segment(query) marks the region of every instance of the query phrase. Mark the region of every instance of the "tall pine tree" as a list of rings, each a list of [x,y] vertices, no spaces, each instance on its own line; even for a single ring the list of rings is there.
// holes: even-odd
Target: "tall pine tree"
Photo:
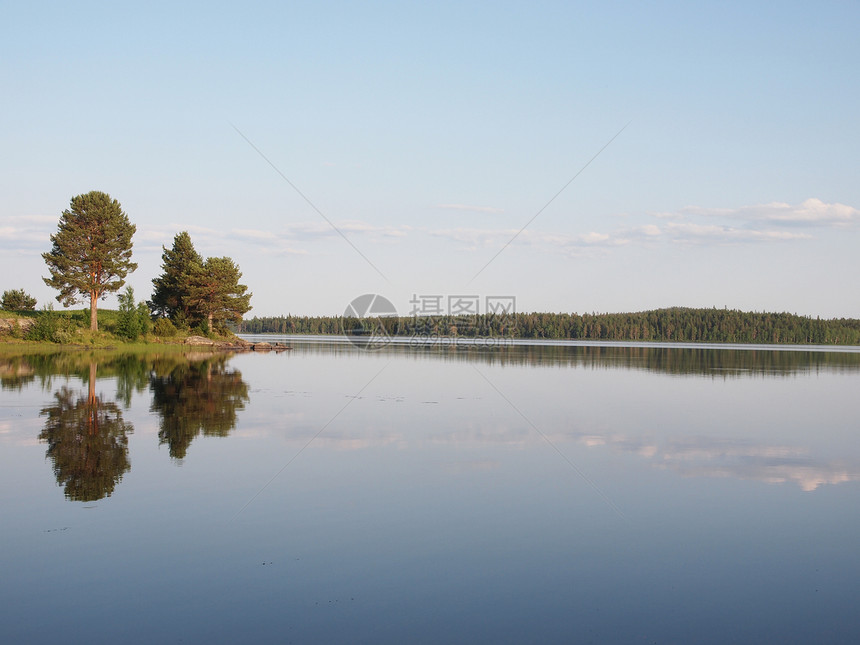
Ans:
[[[221,324],[227,321],[239,322],[243,314],[251,309],[250,300],[252,294],[247,292],[247,286],[238,283],[242,275],[237,265],[228,257],[209,257],[192,277],[188,290],[188,302],[201,322],[206,319],[210,330],[216,324]]]
[[[65,307],[80,299],[90,298],[90,326],[92,331],[98,331],[97,310],[97,301],[108,293],[119,290],[124,283],[126,275],[136,269],[137,265],[131,261],[132,251],[132,237],[137,229],[123,211],[119,202],[103,192],[92,192],[71,198],[70,207],[62,213],[56,234],[50,237],[53,244],[52,250],[41,255],[49,267],[50,278],[42,278],[46,284],[61,291],[57,298]]]
[[[252,294],[247,292],[247,286],[239,284],[242,273],[230,257],[203,259],[194,248],[189,234],[184,231],[175,236],[173,247],[169,249],[163,247],[163,274],[153,280],[154,290],[152,299],[147,303],[154,315],[171,318],[179,327],[203,324],[212,330],[213,326],[229,321],[239,321],[244,313],[251,309],[249,302]]]
[[[192,319],[192,312],[188,300],[188,291],[192,278],[200,269],[204,263],[203,259],[194,248],[190,236],[186,230],[175,236],[172,249],[163,248],[162,263],[163,274],[153,280],[154,290],[151,300],[147,303],[154,316],[168,318],[183,325]]]

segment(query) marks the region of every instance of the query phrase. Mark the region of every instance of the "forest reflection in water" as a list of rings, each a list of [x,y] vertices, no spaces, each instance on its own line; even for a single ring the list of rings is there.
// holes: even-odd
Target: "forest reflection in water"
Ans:
[[[0,641],[45,643],[107,636],[127,642],[705,642],[859,642],[860,627],[854,618],[860,567],[856,506],[860,469],[855,400],[860,380],[860,352],[664,346],[387,347],[372,353],[327,340],[291,339],[292,351],[279,354],[68,352],[0,357],[0,543],[0,601],[9,618],[0,622]],[[80,597],[104,610],[96,616],[81,609]]]
[[[637,369],[664,374],[729,377],[756,375],[782,376],[809,371],[860,372],[860,347],[815,347],[764,345],[736,345],[649,343],[529,342],[500,339],[487,339],[485,343],[453,339],[440,339],[434,342],[418,339],[397,339],[390,344],[381,346],[373,353],[417,360],[438,360],[450,362],[469,362],[492,365]],[[292,343],[294,353],[324,355],[355,356],[358,350],[344,338],[321,336],[306,336],[261,334],[243,336],[250,339]]]
[[[199,435],[225,437],[236,427],[237,415],[249,399],[248,386],[237,370],[228,367],[229,354],[119,354],[92,352],[62,352],[0,359],[0,377],[3,389],[19,389],[38,379],[44,390],[52,390],[59,377],[75,376],[86,383],[86,392],[78,392],[65,381],[53,392],[54,402],[39,411],[45,422],[38,439],[47,445],[46,457],[50,458],[57,481],[69,500],[87,502],[109,497],[131,467],[127,437],[134,432],[133,424],[124,420],[123,409],[130,406],[132,394],[149,390],[152,396],[150,410],[159,417],[158,443],[167,445],[170,457],[179,460],[184,458],[192,441]],[[110,400],[102,393],[96,394],[97,379],[116,379],[116,400]]]
[[[225,437],[237,427],[237,415],[250,400],[249,388],[240,371],[229,366],[232,354],[190,353],[142,354],[84,351],[0,357],[0,381],[4,390],[19,390],[37,381],[43,390],[52,392],[53,402],[39,411],[45,422],[38,438],[44,444],[55,475],[68,500],[88,502],[110,496],[131,466],[127,436],[134,432],[133,424],[123,418],[134,393],[150,395],[149,411],[157,415],[159,445],[166,445],[169,456],[180,464],[196,436]],[[294,344],[293,357],[359,358],[368,355],[415,361],[467,362],[479,365],[537,368],[630,369],[672,375],[717,378],[772,378],[804,373],[860,373],[860,352],[782,351],[771,348],[698,348],[666,346],[559,346],[517,345],[496,347],[391,345],[373,353],[362,352],[347,344],[314,339]],[[675,438],[658,443],[648,437],[578,430],[555,436],[555,440],[569,439],[591,448],[605,447],[616,453],[627,452],[644,456],[660,467],[686,475],[728,476],[774,482],[795,481],[808,491],[822,484],[860,480],[860,468],[837,459],[825,463],[811,459],[804,448],[764,445],[722,438],[694,437]],[[96,391],[97,379],[115,381],[115,399]],[[72,376],[87,386],[79,391],[70,386]],[[369,438],[350,439],[366,446]],[[464,440],[462,433],[452,440]]]

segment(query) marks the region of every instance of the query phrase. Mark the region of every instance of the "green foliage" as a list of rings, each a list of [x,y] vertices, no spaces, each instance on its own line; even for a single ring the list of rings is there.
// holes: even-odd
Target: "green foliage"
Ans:
[[[156,336],[166,338],[176,337],[178,331],[175,325],[167,318],[159,318],[154,322],[153,331]]]
[[[116,335],[131,341],[137,340],[141,334],[140,321],[137,308],[135,305],[133,287],[127,286],[125,290],[119,297],[119,313],[115,330]]]
[[[198,326],[194,328],[195,333],[199,335],[206,336],[210,336],[211,330],[209,324],[208,319],[203,319]]]
[[[189,234],[183,231],[175,236],[173,247],[169,250],[163,247],[162,275],[153,280],[154,292],[148,305],[154,316],[167,317],[180,329],[195,328],[208,335],[212,330],[224,327],[227,322],[238,322],[250,308],[251,294],[247,292],[247,286],[239,284],[242,273],[230,257],[203,259],[194,248]]]
[[[73,342],[75,338],[75,333],[78,328],[74,318],[69,315],[64,315],[54,311],[52,306],[48,305],[37,314],[34,325],[30,327],[24,335],[24,339],[39,342],[47,342],[65,344]]]
[[[185,324],[191,313],[188,301],[188,286],[194,273],[204,263],[203,259],[194,248],[190,236],[186,230],[176,235],[171,250],[163,247],[162,262],[162,275],[153,279],[154,291],[148,305],[154,317],[168,317],[176,322],[181,319],[181,325]]]
[[[149,308],[146,302],[142,301],[137,305],[136,311],[140,333],[140,334],[144,336],[148,335],[152,330],[152,321]]]
[[[0,304],[4,310],[11,311],[34,311],[37,303],[35,298],[24,292],[22,289],[4,291]]]
[[[176,330],[186,332],[190,329],[190,323],[188,318],[185,314],[185,312],[180,310],[176,312],[173,318],[169,319],[173,324],[175,326]]]
[[[89,298],[91,314],[91,330],[97,331],[98,324],[96,312],[98,299],[121,288],[128,273],[136,269],[137,265],[131,261],[132,249],[132,237],[137,229],[129,221],[119,202],[105,193],[93,191],[71,198],[69,209],[62,212],[57,233],[51,236],[52,250],[41,255],[49,267],[50,278],[43,278],[47,285],[59,290],[58,300],[67,307],[79,299]]]
[[[60,323],[59,318],[52,306],[48,305],[38,314],[35,324],[28,330],[25,339],[40,342],[56,342],[55,336],[60,328]]]
[[[204,263],[192,276],[188,289],[188,302],[202,321],[206,320],[210,329],[214,325],[230,321],[240,322],[243,314],[251,309],[250,302],[251,294],[247,292],[247,286],[238,283],[242,273],[230,257],[209,257]]]
[[[97,346],[107,346],[117,343],[114,334],[123,338],[128,338],[120,333],[122,313],[118,311],[112,310],[102,310],[98,312],[100,325],[103,330],[94,332],[87,328],[86,324],[88,317],[86,310],[66,311],[55,311],[51,306],[47,306],[33,317],[34,323],[22,336],[27,340],[65,344],[77,344]]]

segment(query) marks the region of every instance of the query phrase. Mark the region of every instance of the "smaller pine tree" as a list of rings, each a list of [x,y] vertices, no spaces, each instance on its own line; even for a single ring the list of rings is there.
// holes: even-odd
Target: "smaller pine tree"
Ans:
[[[149,307],[148,307],[146,302],[142,301],[136,307],[140,334],[146,336],[152,331],[152,320]]]
[[[119,314],[116,329],[117,336],[133,341],[138,339],[141,333],[140,318],[138,309],[135,305],[133,287],[127,286],[124,292],[119,295]]]
[[[36,299],[28,294],[21,288],[16,290],[8,290],[3,293],[0,303],[3,309],[8,311],[23,310],[27,310],[31,311],[35,309],[37,303]]]

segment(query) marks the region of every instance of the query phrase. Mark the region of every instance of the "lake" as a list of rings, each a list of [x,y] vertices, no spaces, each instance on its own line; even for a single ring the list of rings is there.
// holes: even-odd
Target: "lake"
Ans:
[[[370,352],[333,339],[289,338],[294,350],[276,354],[150,354],[80,352],[0,357],[0,608],[0,641],[7,643],[105,642],[450,643],[857,643],[860,639],[856,608],[860,594],[860,438],[858,431],[860,352],[853,350],[651,345],[521,344],[499,347],[395,344]]]

